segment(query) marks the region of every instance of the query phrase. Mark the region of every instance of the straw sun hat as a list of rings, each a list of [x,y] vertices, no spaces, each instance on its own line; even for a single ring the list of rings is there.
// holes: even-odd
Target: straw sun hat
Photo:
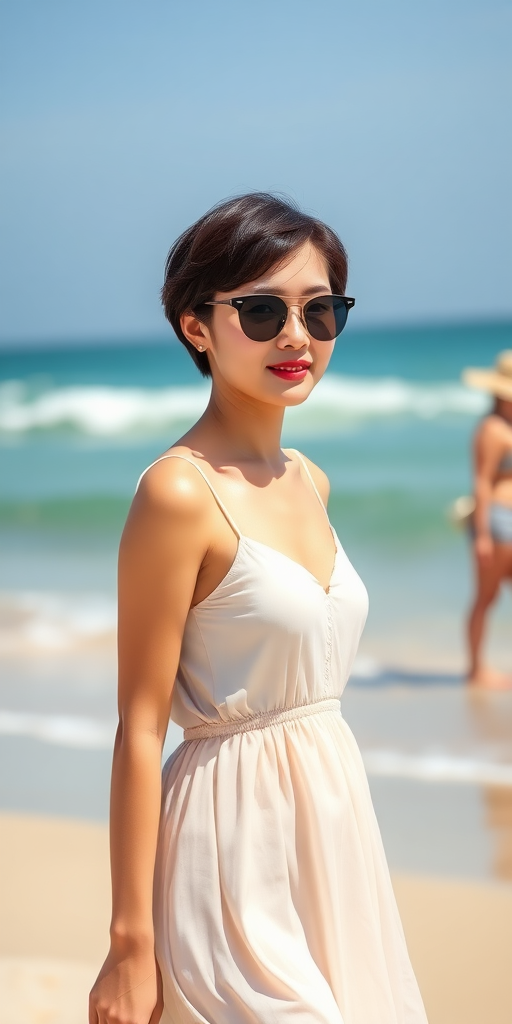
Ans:
[[[487,391],[504,400],[512,401],[512,350],[505,350],[498,355],[493,369],[477,368],[466,368],[461,375],[464,383],[471,387]]]

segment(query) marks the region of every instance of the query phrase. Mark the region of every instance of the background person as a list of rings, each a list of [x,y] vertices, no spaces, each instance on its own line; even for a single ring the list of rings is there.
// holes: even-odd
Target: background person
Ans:
[[[494,408],[480,423],[476,431],[473,444],[475,509],[473,515],[473,549],[475,566],[476,590],[468,621],[469,665],[468,680],[471,684],[489,688],[512,688],[512,675],[499,672],[485,663],[483,652],[488,613],[499,594],[503,582],[512,580],[512,350],[501,352],[493,369],[469,368],[463,372],[463,380],[470,386],[488,391],[495,397]]]

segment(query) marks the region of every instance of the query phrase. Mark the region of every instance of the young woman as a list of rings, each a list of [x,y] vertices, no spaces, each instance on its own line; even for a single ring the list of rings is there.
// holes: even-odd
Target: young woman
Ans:
[[[467,384],[487,391],[495,396],[494,409],[479,423],[474,440],[475,510],[473,516],[473,547],[476,577],[476,591],[468,622],[468,633],[470,662],[468,677],[470,684],[488,688],[512,688],[512,677],[489,667],[483,658],[482,651],[488,612],[499,594],[503,582],[512,580],[512,351],[505,351],[498,357],[494,370],[467,369],[462,376]]]
[[[143,474],[122,538],[119,577],[119,725],[114,752],[111,822],[113,905],[110,951],[90,997],[90,1023],[241,1024],[425,1024],[424,1012],[406,948],[360,754],[338,707],[367,613],[367,594],[326,517],[328,482],[323,472],[297,452],[280,448],[284,409],[304,402],[322,376],[354,300],[345,297],[347,263],[344,249],[333,230],[272,195],[252,194],[220,204],[186,231],[170,251],[163,291],[165,314],[201,372],[213,378],[209,407],[196,425]],[[184,727],[184,741],[160,774],[161,753],[169,717]]]

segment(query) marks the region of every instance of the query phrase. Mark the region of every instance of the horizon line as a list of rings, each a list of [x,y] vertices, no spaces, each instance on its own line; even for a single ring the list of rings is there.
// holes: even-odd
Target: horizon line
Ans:
[[[144,344],[161,345],[179,343],[179,340],[170,327],[167,331],[140,331],[123,334],[119,333],[70,336],[66,335],[34,337],[24,337],[17,339],[0,337],[0,352],[6,354],[14,354],[22,350],[26,352],[46,350],[69,350],[132,346]],[[450,317],[445,319],[433,320],[420,319],[412,320],[368,321],[364,323],[350,324],[349,330],[351,334],[371,332],[404,332],[410,330],[436,330],[447,328],[512,327],[512,312],[506,315],[488,316],[478,316],[467,318]]]

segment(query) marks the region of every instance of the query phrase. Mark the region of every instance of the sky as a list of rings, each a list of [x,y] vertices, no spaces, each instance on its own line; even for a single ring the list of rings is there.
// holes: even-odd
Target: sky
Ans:
[[[352,320],[361,325],[512,317],[512,141],[510,132],[512,5],[501,0],[264,0],[239,0],[0,0],[0,172],[1,176],[0,271],[0,340],[4,344],[157,336],[166,330],[158,298],[166,252],[177,235],[217,200],[254,189],[282,192],[335,227],[348,249],[351,267],[348,293],[358,297]]]

